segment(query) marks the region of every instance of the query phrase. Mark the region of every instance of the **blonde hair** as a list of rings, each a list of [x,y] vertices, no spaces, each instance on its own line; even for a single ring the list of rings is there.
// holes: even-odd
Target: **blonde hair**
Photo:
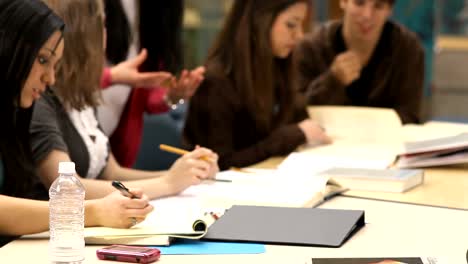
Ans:
[[[64,34],[65,46],[61,64],[57,72],[56,86],[54,90],[61,99],[66,107],[70,107],[77,110],[83,110],[86,106],[94,107],[98,106],[101,101],[100,84],[101,76],[104,65],[104,9],[102,0],[43,0],[55,13],[63,19],[66,25]]]

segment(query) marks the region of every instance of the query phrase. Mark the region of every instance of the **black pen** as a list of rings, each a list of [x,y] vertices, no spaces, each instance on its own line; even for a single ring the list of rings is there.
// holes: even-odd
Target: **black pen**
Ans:
[[[118,190],[125,196],[133,199],[138,197],[131,193],[128,188],[119,181],[113,181],[112,184],[113,188],[114,187]]]

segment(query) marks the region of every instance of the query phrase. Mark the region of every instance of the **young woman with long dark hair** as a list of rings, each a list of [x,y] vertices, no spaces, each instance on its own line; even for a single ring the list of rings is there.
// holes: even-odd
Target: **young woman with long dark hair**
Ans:
[[[32,185],[37,178],[31,152],[29,128],[34,101],[41,97],[47,86],[53,85],[55,81],[55,69],[62,56],[64,48],[63,32],[64,22],[39,0],[0,0],[0,77],[2,92],[0,99],[0,115],[3,127],[0,131],[0,211],[5,212],[0,215],[0,246],[12,238],[6,236],[15,236],[44,231],[48,229],[49,212],[48,203],[43,201],[37,201],[27,198],[33,198]],[[153,209],[148,203],[148,198],[139,190],[133,190],[143,198],[139,199],[130,199],[116,192],[102,199],[86,201],[85,206],[85,222],[86,226],[101,225],[116,227],[129,227],[134,217],[141,220]]]
[[[308,118],[304,104],[300,102],[295,85],[294,71],[291,54],[294,47],[302,37],[304,28],[310,22],[307,15],[311,13],[309,0],[280,0],[272,1],[236,0],[216,41],[209,54],[206,64],[207,71],[205,79],[198,91],[191,100],[184,133],[185,142],[188,146],[201,145],[211,148],[219,154],[219,163],[221,170],[234,166],[240,167],[254,164],[272,156],[287,154],[303,143],[310,142],[329,142],[328,138],[317,124]]]

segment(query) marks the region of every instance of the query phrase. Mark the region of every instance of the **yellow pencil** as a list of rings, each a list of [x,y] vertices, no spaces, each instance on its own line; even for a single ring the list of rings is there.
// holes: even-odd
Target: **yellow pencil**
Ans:
[[[164,151],[180,155],[184,155],[188,153],[189,153],[189,151],[182,149],[170,146],[164,144],[160,144],[159,148]],[[228,182],[232,182],[231,180],[219,179],[204,179],[209,181]],[[208,162],[212,162],[214,161],[205,156],[204,156],[200,158]]]
[[[180,155],[184,155],[188,153],[189,153],[189,151],[175,147],[169,146],[164,144],[160,144],[160,146],[159,146],[161,150],[176,154]],[[204,156],[200,158],[208,162],[213,162],[213,160],[208,157]]]

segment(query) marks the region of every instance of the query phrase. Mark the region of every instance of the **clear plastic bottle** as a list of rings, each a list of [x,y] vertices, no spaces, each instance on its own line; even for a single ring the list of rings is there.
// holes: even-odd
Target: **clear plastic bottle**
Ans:
[[[75,175],[75,164],[72,162],[59,162],[59,177],[54,181],[49,190],[49,214],[50,240],[49,244],[50,254],[50,263],[82,263],[84,259],[84,209],[85,189],[79,180]]]

